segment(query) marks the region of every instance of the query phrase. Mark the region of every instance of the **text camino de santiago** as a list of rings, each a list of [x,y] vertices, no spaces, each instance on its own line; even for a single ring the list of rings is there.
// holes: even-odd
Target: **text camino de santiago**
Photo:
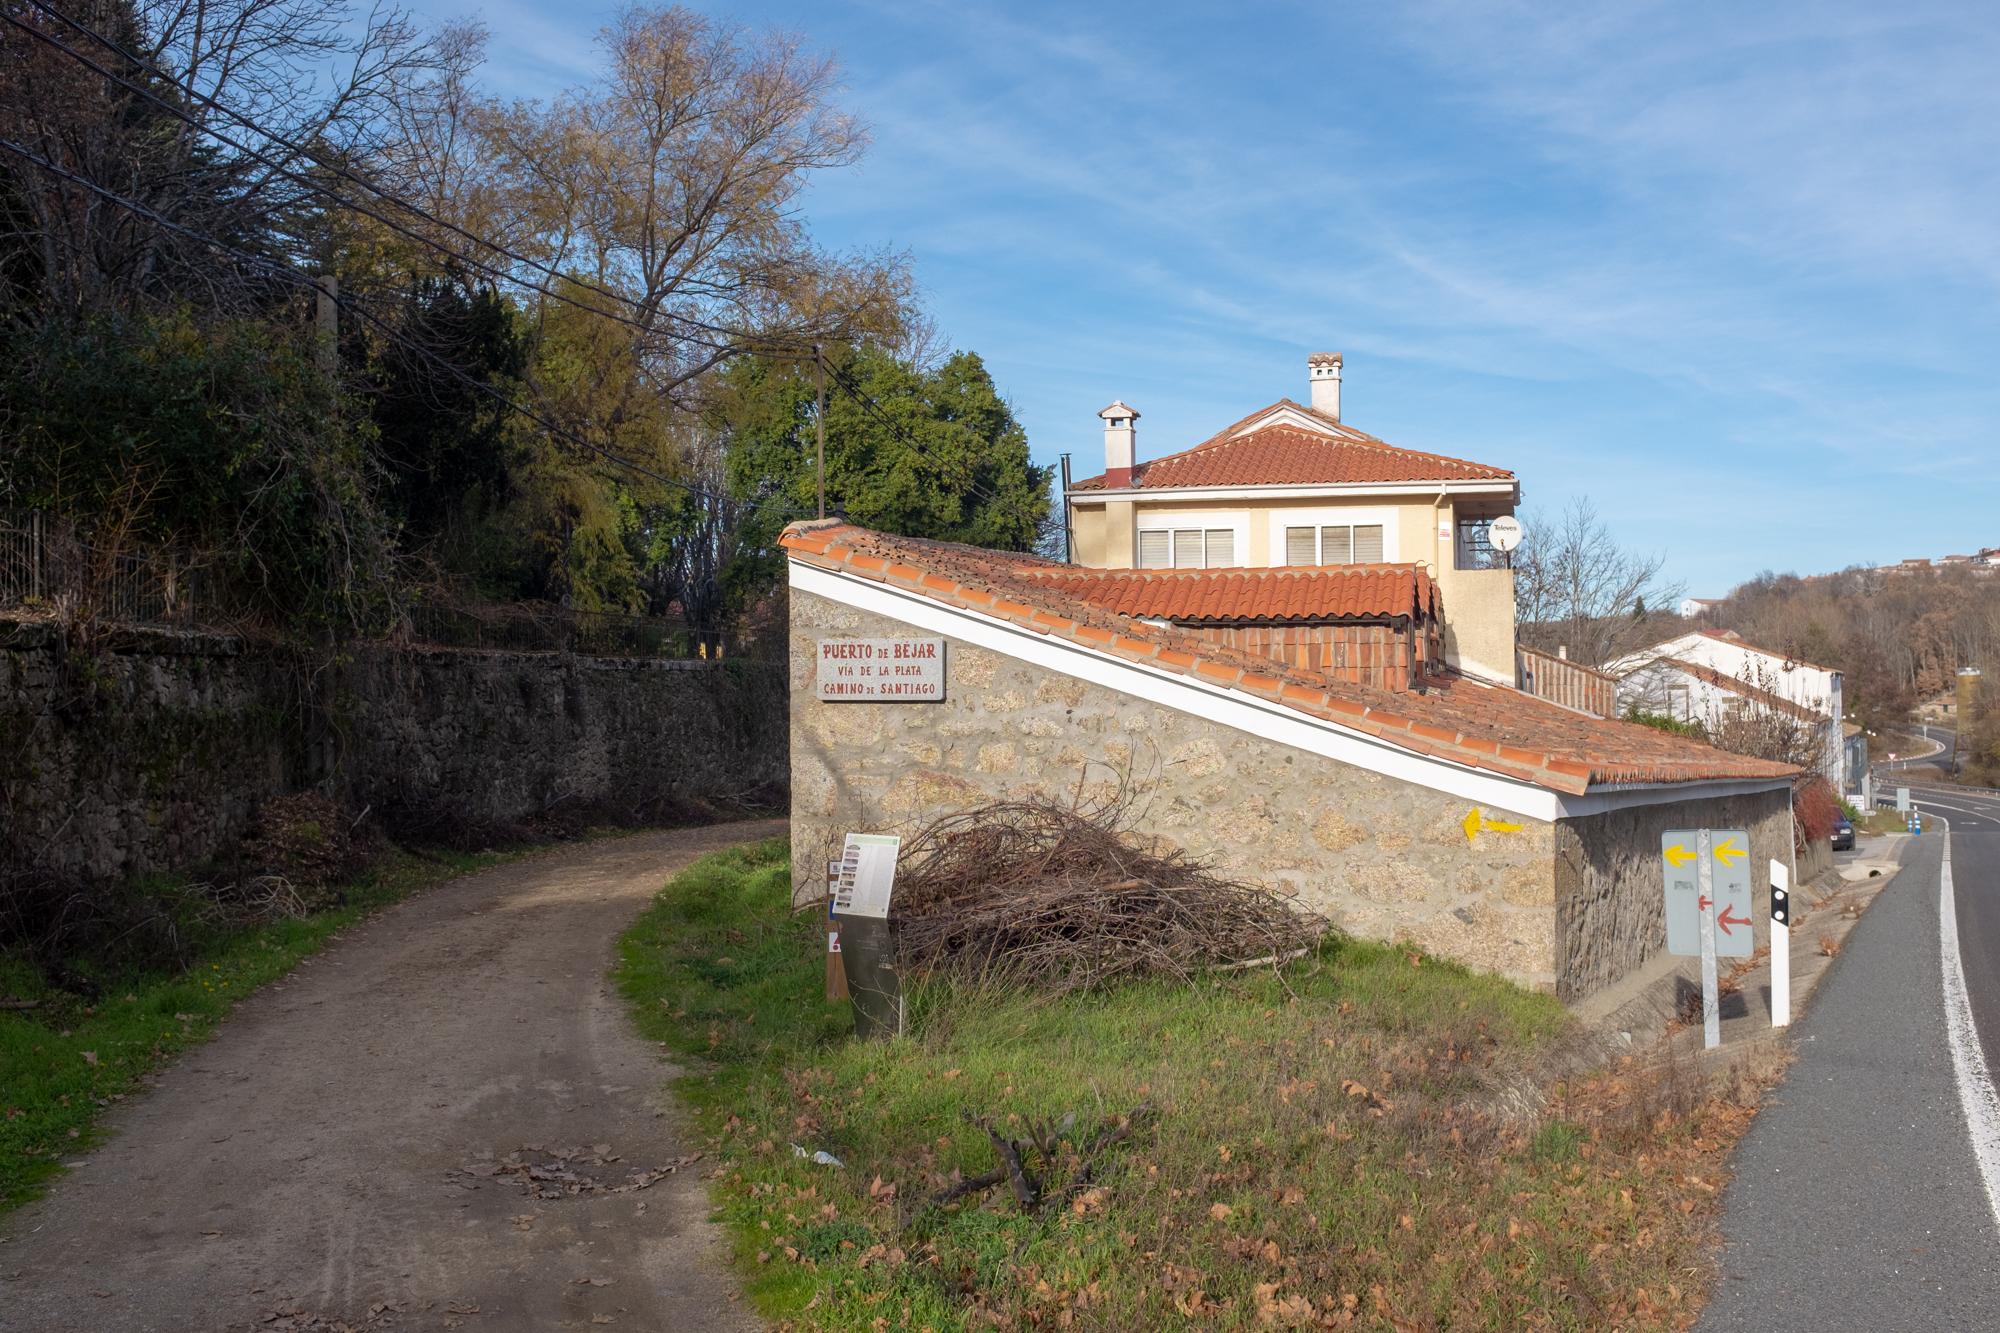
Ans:
[[[825,682],[824,693],[882,696],[912,695],[935,696],[938,692],[938,682],[924,679],[927,664],[938,659],[938,644],[931,642],[896,642],[879,651],[876,644],[847,641],[821,644],[821,662],[835,663],[835,679]],[[847,663],[865,663],[858,670]]]

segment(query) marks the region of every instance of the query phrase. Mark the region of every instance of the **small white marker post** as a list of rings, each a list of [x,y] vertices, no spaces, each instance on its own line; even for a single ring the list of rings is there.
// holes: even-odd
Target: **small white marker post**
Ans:
[[[1716,946],[1716,919],[1711,830],[1703,828],[1698,831],[1698,879],[1699,929],[1703,1001],[1704,1047],[1713,1050],[1720,1045],[1719,1003]]]
[[[1774,858],[1770,863],[1771,903],[1771,922],[1770,929],[1772,978],[1771,1001],[1771,1020],[1773,1028],[1789,1026],[1790,1016],[1789,926],[1789,867]]]

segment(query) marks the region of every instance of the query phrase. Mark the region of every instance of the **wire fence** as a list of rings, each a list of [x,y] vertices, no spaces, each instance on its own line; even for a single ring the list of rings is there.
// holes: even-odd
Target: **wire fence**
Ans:
[[[240,630],[261,619],[208,559],[173,547],[157,546],[141,552],[88,541],[73,523],[38,512],[0,512],[0,613],[148,628]],[[382,638],[415,646],[689,660],[721,660],[726,653],[723,635],[656,617],[568,609],[551,603],[490,603],[451,588],[433,588],[421,593]]]

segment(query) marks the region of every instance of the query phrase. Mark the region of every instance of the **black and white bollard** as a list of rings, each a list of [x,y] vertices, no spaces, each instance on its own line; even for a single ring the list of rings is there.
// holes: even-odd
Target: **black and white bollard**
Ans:
[[[1772,980],[1771,997],[1771,1020],[1773,1028],[1789,1026],[1790,1018],[1789,919],[1789,867],[1773,859],[1770,863],[1771,904],[1771,924],[1770,928]]]

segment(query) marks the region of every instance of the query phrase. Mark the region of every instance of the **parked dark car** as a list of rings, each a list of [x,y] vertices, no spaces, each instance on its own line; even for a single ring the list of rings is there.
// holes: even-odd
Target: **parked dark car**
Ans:
[[[1833,850],[1852,850],[1855,845],[1855,830],[1851,821],[1844,816],[1836,818],[1831,835],[1831,843]]]

